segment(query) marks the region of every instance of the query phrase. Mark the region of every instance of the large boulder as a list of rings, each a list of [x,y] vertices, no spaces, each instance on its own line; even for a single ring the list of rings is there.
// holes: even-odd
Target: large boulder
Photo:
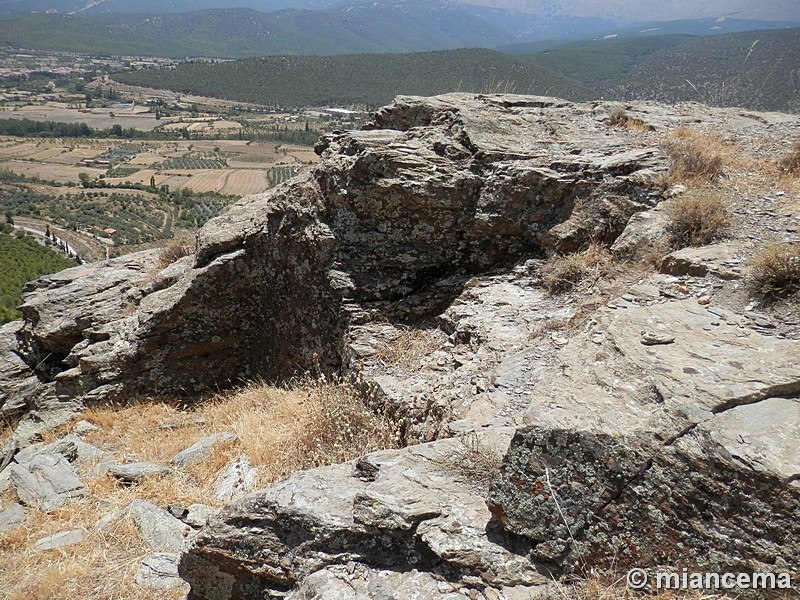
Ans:
[[[531,558],[567,571],[590,567],[662,565],[701,565],[711,570],[797,569],[800,459],[800,372],[797,368],[797,342],[769,336],[739,326],[731,314],[726,320],[691,300],[597,312],[590,331],[572,340],[561,354],[561,364],[540,379],[525,418],[527,425],[516,432],[489,498],[489,507],[504,530],[530,540]]]

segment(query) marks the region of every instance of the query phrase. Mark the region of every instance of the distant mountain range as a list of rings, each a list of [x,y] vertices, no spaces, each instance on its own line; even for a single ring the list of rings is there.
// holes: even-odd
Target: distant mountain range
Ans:
[[[621,25],[609,18],[583,18],[557,9],[555,1],[538,3],[553,5],[541,14],[515,12],[505,9],[474,6],[445,0],[379,0],[338,4],[324,8],[286,9],[267,13],[244,8],[220,8],[182,12],[189,4],[188,0],[126,2],[115,0],[0,0],[0,12],[7,11],[0,32],[0,43],[8,47],[106,54],[158,55],[177,58],[192,57],[239,58],[253,56],[293,54],[326,55],[358,53],[413,52],[444,49],[510,46],[532,40],[570,40],[612,36],[625,37],[671,33],[702,35],[796,26],[800,21],[760,21],[737,19],[706,19]],[[331,0],[200,0],[190,3],[193,7],[247,2],[263,7],[276,7],[288,2],[322,6]],[[23,8],[55,10],[59,13],[10,14]],[[125,13],[134,7],[137,11],[152,10],[152,15]]]
[[[704,18],[732,18],[744,20],[785,21],[800,21],[800,4],[795,0],[772,0],[761,2],[750,0],[661,0],[657,2],[636,0],[455,0],[451,4],[483,7],[514,13],[529,14],[546,21],[561,21],[572,18],[607,21],[619,25],[633,22],[652,21],[692,20]],[[122,13],[163,14],[189,12],[212,9],[247,8],[263,12],[285,9],[318,9],[343,4],[341,0],[138,0],[134,2],[127,0],[0,0],[0,13],[17,14],[55,10],[61,13]]]

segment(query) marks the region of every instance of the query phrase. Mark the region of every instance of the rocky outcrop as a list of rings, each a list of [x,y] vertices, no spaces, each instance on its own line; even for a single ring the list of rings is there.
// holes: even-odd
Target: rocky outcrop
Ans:
[[[622,568],[645,564],[686,564],[738,570],[784,567],[783,561],[799,557],[796,516],[799,508],[796,483],[800,473],[796,443],[800,437],[800,375],[796,363],[797,343],[747,331],[691,301],[675,301],[652,307],[632,307],[597,313],[591,330],[566,345],[560,367],[540,380],[525,419],[529,425],[517,430],[489,499],[489,507],[503,528],[530,540],[532,558],[567,569],[616,565]],[[667,334],[664,344],[643,345],[644,335]]]
[[[540,286],[543,257],[578,249],[592,239],[607,242],[622,258],[645,250],[664,236],[664,213],[650,210],[661,198],[651,182],[666,165],[654,131],[703,118],[710,127],[786,124],[790,119],[686,107],[636,106],[645,129],[611,128],[605,120],[618,104],[574,104],[551,98],[454,94],[433,98],[400,98],[363,131],[331,134],[319,143],[320,165],[270,193],[245,199],[198,233],[196,253],[161,270],[152,251],[81,267],[32,283],[23,308],[24,320],[0,331],[11,352],[0,359],[2,410],[42,416],[24,420],[8,459],[29,442],[37,429],[74,415],[72,403],[145,396],[196,395],[249,378],[279,379],[302,369],[349,373],[400,421],[404,440],[426,443],[368,455],[354,462],[298,473],[266,490],[254,492],[212,516],[180,557],[179,572],[194,599],[419,597],[485,599],[547,597],[553,577],[588,569],[662,564],[726,570],[799,572],[798,521],[800,382],[797,331],[751,312],[756,306],[720,306],[716,296],[739,285],[746,241],[675,253],[664,262],[663,271],[615,283],[622,288],[553,298]],[[192,531],[162,510],[170,524],[166,562],[144,567],[140,579],[174,579],[174,556]],[[246,456],[239,456],[222,472],[217,492],[227,498],[246,490],[256,479]],[[386,353],[402,337],[425,344],[409,357]]]
[[[504,284],[486,277],[455,302],[449,319],[456,331],[472,331],[472,348],[444,344],[427,358],[431,366],[407,375],[413,390],[420,390],[426,377],[450,390],[458,374],[484,392],[456,387],[471,406],[447,427],[458,435],[401,450],[371,454],[357,462],[303,473],[227,507],[199,536],[181,563],[181,575],[192,584],[192,598],[317,597],[343,589],[353,599],[380,593],[384,576],[416,587],[422,599],[450,593],[453,598],[554,597],[547,583],[565,573],[659,565],[713,570],[797,572],[798,440],[800,377],[796,364],[797,342],[763,335],[739,318],[688,300],[668,299],[655,291],[601,308],[581,333],[571,339],[539,332],[541,322],[519,320],[510,301],[514,296],[547,305],[536,293],[525,295],[529,279],[523,275],[506,279],[503,304],[519,333],[509,330],[488,299],[502,292]],[[491,368],[484,352],[494,353],[507,351]],[[550,344],[560,347],[554,357],[547,357]],[[449,368],[442,355],[459,366]]]
[[[456,95],[428,99],[402,98],[379,113],[374,130],[330,135],[318,147],[323,161],[309,174],[267,194],[248,198],[199,232],[197,253],[160,271],[154,250],[77,268],[39,280],[26,289],[22,326],[4,330],[3,339],[10,357],[3,358],[4,412],[35,409],[54,399],[79,399],[85,402],[143,396],[194,395],[252,377],[281,378],[302,369],[340,370],[346,358],[345,335],[348,323],[364,310],[385,310],[392,303],[393,319],[433,316],[458,294],[458,288],[443,294],[438,303],[408,301],[454,274],[472,273],[516,262],[523,257],[576,249],[589,238],[612,239],[621,232],[630,216],[655,204],[647,184],[653,169],[663,168],[664,158],[654,146],[631,150],[631,133],[604,126],[602,104],[575,104],[546,98]]]

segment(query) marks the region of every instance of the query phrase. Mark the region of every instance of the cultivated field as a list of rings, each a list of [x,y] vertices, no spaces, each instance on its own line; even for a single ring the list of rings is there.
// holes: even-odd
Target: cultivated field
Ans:
[[[125,129],[132,128],[144,131],[150,131],[156,128],[160,123],[147,107],[135,107],[131,109],[97,108],[89,109],[89,112],[82,112],[74,108],[68,108],[64,103],[48,103],[44,105],[32,106],[22,106],[0,111],[0,118],[27,119],[38,121],[55,121],[67,123],[86,123],[89,127],[97,129],[106,129],[118,124]]]
[[[206,171],[188,178],[181,186],[196,192],[210,192],[215,191],[232,195],[244,195],[261,192],[270,187],[267,171],[257,170],[246,170],[220,169]]]
[[[0,171],[8,170],[16,174],[64,185],[78,185],[83,172],[108,186],[119,186],[129,184],[148,186],[153,182],[158,186],[167,185],[172,192],[185,188],[198,192],[213,192],[226,195],[239,196],[264,191],[277,181],[274,170],[279,169],[289,174],[317,161],[317,157],[310,148],[272,142],[250,142],[242,140],[127,141],[108,139],[20,138],[0,137]],[[80,163],[87,159],[102,159],[107,152],[112,152],[118,148],[135,148],[136,154],[108,167],[88,166]]]
[[[93,177],[98,177],[105,172],[104,170],[86,167],[70,166],[63,165],[52,162],[30,162],[24,161],[13,160],[0,162],[0,171],[7,169],[12,172],[27,177],[35,177],[40,179],[64,184],[78,181],[79,174],[83,172],[87,173]]]

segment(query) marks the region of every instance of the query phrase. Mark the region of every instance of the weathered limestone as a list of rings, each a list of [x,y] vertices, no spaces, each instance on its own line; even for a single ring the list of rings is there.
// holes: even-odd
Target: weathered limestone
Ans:
[[[39,551],[43,551],[62,548],[73,545],[78,544],[84,540],[84,535],[82,531],[78,530],[71,530],[62,532],[37,540],[34,544],[34,550]]]
[[[596,313],[592,329],[571,341],[562,352],[562,363],[541,379],[525,419],[529,425],[516,433],[488,502],[493,513],[504,529],[529,539],[532,559],[570,570],[584,564],[608,567],[613,559],[619,567],[680,562],[746,570],[775,564],[776,557],[800,556],[797,532],[800,421],[800,372],[797,367],[797,342],[765,336],[724,320],[690,300]],[[639,332],[670,333],[673,344],[642,346]]]
[[[26,511],[20,504],[13,504],[4,510],[0,511],[0,534],[10,531],[22,523],[26,517]]]
[[[665,167],[665,157],[654,147],[630,149],[631,132],[609,128],[595,113],[596,106],[543,98],[455,94],[433,98],[402,98],[376,116],[382,130],[330,135],[318,146],[323,160],[313,171],[263,195],[250,197],[204,227],[198,238],[198,253],[157,272],[155,251],[142,252],[96,264],[77,267],[31,284],[25,297],[23,325],[2,329],[2,347],[14,352],[0,361],[7,397],[0,410],[25,411],[45,403],[30,396],[32,388],[47,399],[107,400],[138,395],[196,394],[251,377],[277,378],[304,368],[338,371],[346,359],[345,336],[354,302],[386,304],[435,285],[450,276],[513,263],[524,256],[577,249],[590,237],[611,240],[621,232],[631,215],[655,205],[646,174]],[[459,293],[454,288],[435,306],[418,303],[407,316],[432,316]]]
[[[156,552],[148,556],[143,560],[139,569],[135,575],[134,580],[137,585],[148,588],[162,590],[167,590],[186,585],[178,575],[178,555],[170,553]]]
[[[214,492],[218,499],[228,501],[241,496],[255,489],[258,475],[258,470],[252,466],[248,457],[243,455],[234,459],[225,466],[220,472],[214,485]]]
[[[481,494],[480,479],[488,476],[481,471],[481,455],[465,452],[457,439],[449,439],[404,450],[377,452],[354,464],[350,463],[299,473],[265,491],[254,493],[225,509],[200,532],[191,551],[181,556],[180,575],[192,584],[192,598],[247,598],[288,591],[316,570],[354,562],[369,564],[371,569],[403,570],[410,568],[435,574],[434,578],[423,576],[436,590],[441,583],[454,592],[463,587],[443,584],[441,579],[458,580],[461,573],[475,573],[473,586],[532,586],[545,584],[550,580],[499,531],[488,540],[485,531],[491,517]],[[490,453],[507,444],[511,430],[493,430],[480,437],[482,452]]]
[[[664,257],[660,266],[660,272],[675,275],[688,275],[701,277],[711,274],[722,279],[742,279],[746,273],[741,244],[726,242],[721,242],[702,247],[690,247],[675,251]]]
[[[133,520],[146,544],[154,551],[173,553],[179,553],[184,545],[195,531],[177,519],[161,508],[147,501],[135,500],[127,507],[127,512]]]

